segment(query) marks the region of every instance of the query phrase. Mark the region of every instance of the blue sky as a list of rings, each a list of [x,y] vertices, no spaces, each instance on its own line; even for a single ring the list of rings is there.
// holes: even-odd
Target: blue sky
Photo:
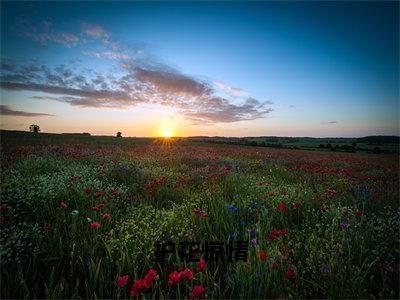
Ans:
[[[31,123],[38,123],[45,132],[90,132],[94,134],[113,134],[121,130],[125,136],[157,136],[167,128],[177,135],[215,135],[238,136],[273,135],[292,136],[359,136],[381,134],[399,134],[399,4],[395,2],[258,2],[251,3],[227,2],[216,3],[210,2],[147,2],[56,2],[1,2],[1,128],[26,130]]]

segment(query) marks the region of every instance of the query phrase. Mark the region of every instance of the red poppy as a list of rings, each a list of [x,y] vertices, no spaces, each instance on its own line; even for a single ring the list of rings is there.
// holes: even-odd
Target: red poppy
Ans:
[[[279,230],[275,229],[272,231],[272,234],[276,237],[280,236],[279,235]]]
[[[111,218],[111,215],[107,213],[103,214],[102,218],[105,220],[107,220]]]
[[[286,256],[282,256],[281,258],[287,265],[288,261],[288,257]]]
[[[274,238],[275,237],[271,234],[269,234],[266,238],[266,240],[272,242]]]
[[[91,228],[96,229],[96,230],[99,229],[100,225],[98,222],[93,222],[90,224]]]
[[[201,259],[200,260],[197,265],[196,271],[199,272],[203,272],[205,268],[206,264],[205,260]]]
[[[179,273],[176,271],[175,271],[171,273],[170,272],[169,277],[168,286],[172,286],[176,283],[180,282],[182,278],[182,274],[181,272]]]
[[[47,223],[45,223],[43,228],[45,228],[43,229],[47,232],[51,229],[52,225]]]
[[[286,275],[285,273],[286,277],[290,280],[294,280],[295,279],[295,275],[294,271],[290,268],[289,268],[286,273]]]
[[[294,203],[293,207],[296,209],[299,209],[301,206],[300,202],[295,202],[297,203]]]
[[[123,287],[127,284],[129,277],[128,275],[126,275],[119,277],[117,280],[117,285],[121,287]]]
[[[358,217],[362,217],[364,214],[364,212],[362,211],[357,211],[356,214]]]
[[[272,266],[273,271],[274,270],[277,270],[280,266],[279,262],[274,262]]]
[[[100,191],[98,192],[97,192],[95,196],[96,198],[100,198],[103,194],[104,193]]]
[[[194,276],[191,270],[187,268],[182,272],[181,272],[183,277],[190,281],[193,280]]]
[[[197,209],[193,209],[192,211],[194,214],[201,215],[203,213],[202,210]]]
[[[79,176],[72,176],[71,179],[74,183],[75,182],[79,179]]]
[[[144,288],[145,288],[145,286],[143,280],[139,280],[135,281],[131,289],[129,294],[130,294],[131,297],[136,297],[140,290]]]
[[[154,280],[158,274],[156,270],[152,269],[150,269],[143,279],[144,285],[147,288],[149,288]]]
[[[270,196],[273,196],[274,195],[273,191],[271,191],[267,194]]]
[[[258,186],[262,186],[264,184],[262,182],[258,182]]]
[[[63,210],[64,209],[68,208],[68,205],[63,201],[60,202],[60,206]]]
[[[264,250],[260,250],[258,254],[260,260],[265,261],[267,258],[266,252]]]
[[[203,218],[207,218],[210,216],[206,213],[203,213],[202,216]]]
[[[195,285],[192,291],[189,295],[190,300],[191,299],[203,296],[205,291],[205,288],[199,285]]]
[[[279,205],[279,210],[282,214],[286,209],[286,208],[285,204],[281,202]]]
[[[282,229],[280,232],[281,235],[284,236],[287,234],[287,230],[286,229]]]
[[[84,191],[86,194],[90,194],[92,191],[92,189],[90,188],[85,188]]]

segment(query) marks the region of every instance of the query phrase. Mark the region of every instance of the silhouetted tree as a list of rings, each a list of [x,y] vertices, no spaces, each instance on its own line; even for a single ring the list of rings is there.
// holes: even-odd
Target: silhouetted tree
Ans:
[[[32,124],[31,126],[30,124],[29,130],[30,128],[30,132],[36,132],[34,133],[40,132],[40,127],[37,125]]]
[[[118,137],[122,137],[122,133],[121,132],[117,132],[116,136]]]

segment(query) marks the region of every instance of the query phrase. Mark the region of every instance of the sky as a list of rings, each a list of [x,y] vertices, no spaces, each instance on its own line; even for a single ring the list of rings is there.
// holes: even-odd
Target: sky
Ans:
[[[28,130],[30,124],[38,124],[43,132],[88,132],[94,135],[113,135],[120,130],[123,136],[161,136],[168,131],[175,136],[300,136],[323,137],[358,137],[370,135],[399,135],[399,2],[391,2],[185,2],[13,2],[1,1],[1,24],[0,125],[1,129]]]

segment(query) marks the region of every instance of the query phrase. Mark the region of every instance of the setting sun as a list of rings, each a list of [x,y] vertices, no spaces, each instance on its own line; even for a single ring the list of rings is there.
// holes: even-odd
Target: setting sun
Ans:
[[[162,136],[165,138],[167,138],[172,136],[172,134],[170,130],[166,129],[164,131],[163,129]]]

